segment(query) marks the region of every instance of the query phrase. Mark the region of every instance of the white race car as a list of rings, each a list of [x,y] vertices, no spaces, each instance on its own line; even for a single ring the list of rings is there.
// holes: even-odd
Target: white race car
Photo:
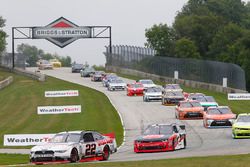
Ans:
[[[144,90],[145,89],[153,87],[157,87],[156,86],[152,80],[147,79],[143,79],[138,81],[139,82],[144,86]]]
[[[113,79],[115,80],[110,80],[110,82],[108,84],[108,88],[107,89],[111,91],[114,90],[112,91],[117,90],[125,90],[126,86],[126,84],[123,80],[119,79]]]
[[[108,160],[110,153],[117,152],[117,147],[115,138],[113,133],[104,135],[94,131],[71,131],[67,132],[62,132],[57,134],[52,138],[50,142],[32,147],[30,153],[30,161],[35,164],[44,164],[55,163],[62,162],[60,163],[71,162],[78,162],[78,161],[82,162],[96,160]]]
[[[147,102],[153,100],[162,100],[162,88],[158,87],[151,87],[153,88],[149,88],[144,91],[143,100],[143,101]]]

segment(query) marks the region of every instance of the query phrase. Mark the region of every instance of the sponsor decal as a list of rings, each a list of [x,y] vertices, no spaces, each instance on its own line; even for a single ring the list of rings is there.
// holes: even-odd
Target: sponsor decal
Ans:
[[[41,144],[51,141],[49,140],[56,134],[6,134],[8,135],[4,135],[4,146],[29,146]]]
[[[44,27],[34,27],[32,30],[32,38],[35,39],[46,39],[51,42],[62,48],[76,40],[80,38],[91,38],[91,29],[90,27],[78,26],[77,25],[62,17],[54,21],[48,25]]]
[[[81,111],[81,105],[71,105],[67,106],[38,106],[37,109],[37,113],[40,114],[58,114],[73,113],[80,113]]]
[[[45,97],[68,97],[75,96],[79,96],[79,91],[77,90],[66,90],[62,91],[45,91]]]
[[[228,100],[250,100],[250,93],[229,93],[228,96]]]

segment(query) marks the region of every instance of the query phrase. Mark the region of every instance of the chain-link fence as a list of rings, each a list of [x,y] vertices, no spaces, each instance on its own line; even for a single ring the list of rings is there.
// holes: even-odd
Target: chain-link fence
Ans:
[[[12,59],[12,53],[5,53],[1,55],[0,60],[0,66],[6,67],[8,68],[12,68],[13,65],[12,62],[13,64]],[[25,65],[26,67],[25,63],[26,61],[24,60],[26,60],[24,55],[17,53],[15,53],[15,67],[16,67],[20,68],[25,69]]]
[[[134,69],[150,73],[174,78],[174,71],[179,71],[179,78],[182,79],[197,81],[215,84],[222,85],[223,78],[227,78],[227,83],[228,87],[239,89],[246,90],[245,72],[242,68],[237,65],[229,63],[225,63],[213,61],[202,60],[190,59],[184,59],[167,57],[163,57],[155,56],[155,51],[149,48],[136,47],[132,46],[112,46],[111,54],[108,47],[106,47],[106,52],[104,53],[106,56],[107,65],[116,66],[126,68]]]

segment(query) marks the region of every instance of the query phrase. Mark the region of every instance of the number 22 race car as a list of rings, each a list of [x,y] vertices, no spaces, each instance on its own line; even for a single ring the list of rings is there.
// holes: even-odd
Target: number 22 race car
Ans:
[[[167,151],[171,151],[179,149],[184,149],[186,146],[186,134],[185,127],[184,125],[172,124],[152,124],[154,125],[149,125],[144,132],[142,136],[138,137],[134,142],[134,152],[138,153],[155,152]]]
[[[102,135],[100,133],[92,131],[70,131],[68,132],[62,132],[55,135],[49,142],[42,145],[38,145],[31,148],[30,157],[30,161],[35,164],[45,164],[56,163],[81,162],[97,160],[108,160],[111,153],[116,152],[117,148],[116,141],[113,133],[110,134]]]

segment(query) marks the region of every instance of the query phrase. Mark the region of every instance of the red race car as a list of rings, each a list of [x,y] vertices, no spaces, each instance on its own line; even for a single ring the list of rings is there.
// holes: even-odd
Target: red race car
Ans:
[[[135,96],[133,95],[137,96],[135,95],[143,96],[144,88],[144,87],[141,83],[137,82],[132,84],[127,84],[127,95],[130,96]]]
[[[186,132],[185,127],[184,125],[180,125],[173,123],[175,124],[157,124],[149,125],[144,132],[142,136],[138,137],[134,142],[134,152],[137,153],[158,152],[167,151],[171,151],[179,149],[184,149],[186,146]]]
[[[192,100],[189,100],[185,101],[180,101],[178,105],[176,107],[176,113],[175,111],[176,118],[181,120],[184,119],[202,119],[203,117],[204,109],[198,101]]]

